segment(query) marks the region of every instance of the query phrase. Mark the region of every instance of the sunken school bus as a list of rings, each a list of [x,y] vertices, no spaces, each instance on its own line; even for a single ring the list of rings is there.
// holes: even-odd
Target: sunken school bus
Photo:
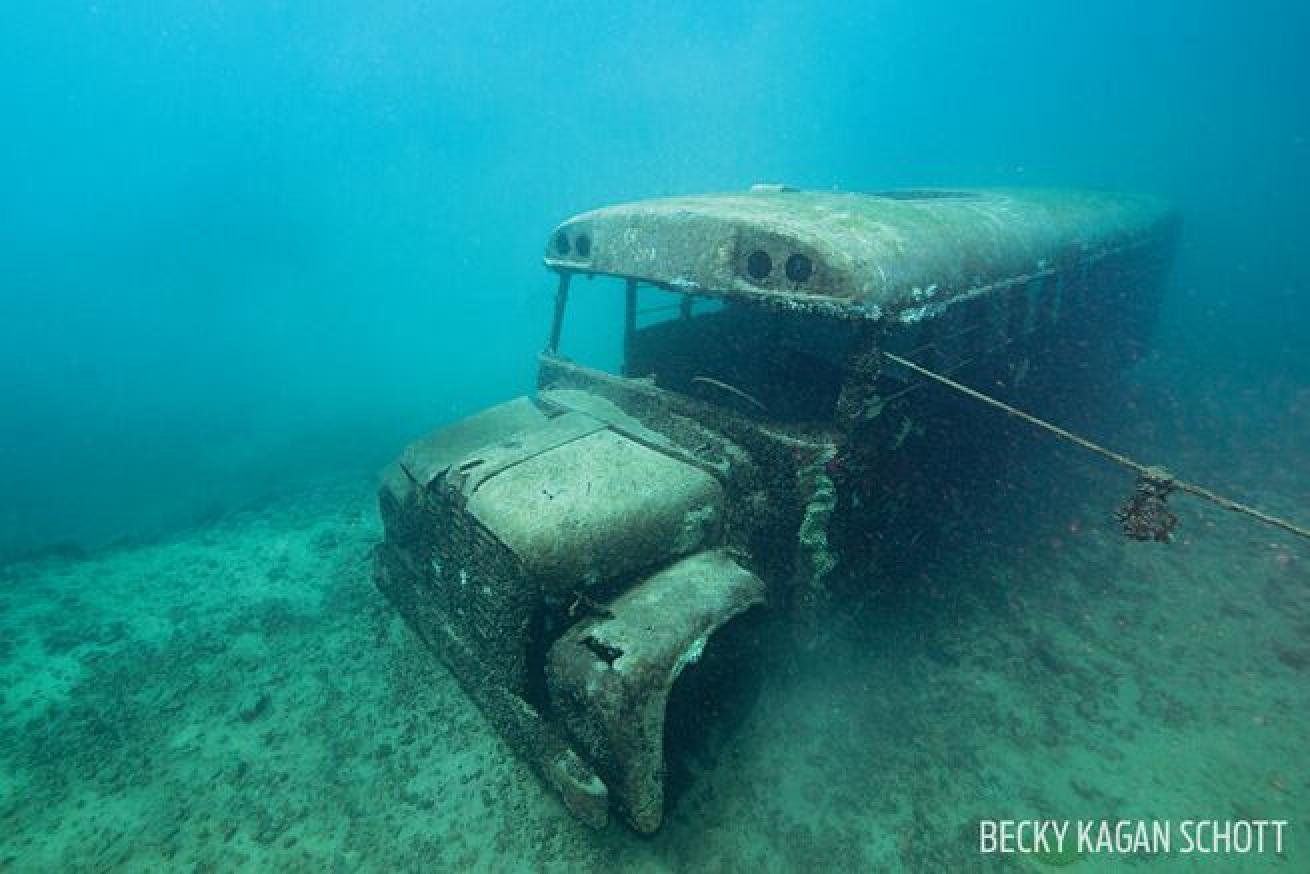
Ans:
[[[914,390],[922,381],[891,357],[974,384],[1006,386],[1013,398],[1041,380],[1060,391],[1095,390],[1097,380],[1133,360],[1148,338],[1174,246],[1177,222],[1167,205],[1155,197],[1069,190],[933,189],[841,194],[762,184],[746,192],[649,200],[585,212],[562,223],[547,236],[543,263],[559,279],[536,394],[493,406],[415,441],[384,474],[379,498],[386,536],[375,552],[375,581],[416,633],[450,668],[490,722],[580,817],[597,828],[618,817],[640,832],[656,831],[666,810],[667,743],[698,708],[679,705],[680,689],[707,689],[701,676],[733,683],[755,669],[757,648],[788,633],[800,645],[818,638],[844,592],[890,571],[902,518],[930,488],[935,466],[966,435],[959,419],[935,421]],[[597,304],[615,339],[605,366],[585,366],[569,355],[570,316],[580,303]],[[579,279],[605,278],[581,292]]]

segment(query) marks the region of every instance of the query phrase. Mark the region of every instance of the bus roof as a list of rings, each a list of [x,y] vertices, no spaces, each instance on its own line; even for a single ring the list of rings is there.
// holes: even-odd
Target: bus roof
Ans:
[[[804,191],[778,186],[757,186],[750,191],[645,200],[582,213],[558,225],[547,242],[544,264],[557,271],[629,278],[688,293],[742,298],[854,317],[878,319],[918,311],[996,287],[1019,283],[1160,239],[1172,229],[1173,215],[1165,201],[1153,196],[1056,189],[914,189],[873,193]]]

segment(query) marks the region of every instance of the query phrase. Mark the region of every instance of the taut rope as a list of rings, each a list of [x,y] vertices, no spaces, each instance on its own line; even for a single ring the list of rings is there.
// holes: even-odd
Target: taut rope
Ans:
[[[1211,502],[1225,509],[1246,515],[1266,524],[1310,540],[1310,530],[1242,503],[1232,500],[1204,487],[1175,478],[1164,468],[1144,464],[995,399],[906,359],[888,352],[882,352],[886,358],[914,372],[976,400],[1002,411],[1137,473],[1140,477],[1136,494],[1119,514],[1126,532],[1138,539],[1167,540],[1170,531],[1177,520],[1164,507],[1164,499],[1171,490],[1178,490]]]

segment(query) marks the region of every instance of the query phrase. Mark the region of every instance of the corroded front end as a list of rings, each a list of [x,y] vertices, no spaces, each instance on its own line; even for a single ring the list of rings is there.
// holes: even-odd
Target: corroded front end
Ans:
[[[642,832],[657,829],[663,816],[664,733],[670,692],[683,671],[698,664],[711,636],[766,599],[764,582],[735,557],[758,524],[729,509],[753,484],[753,465],[746,452],[694,426],[657,431],[600,394],[563,386],[491,408],[413,444],[385,475],[381,503],[386,536],[376,555],[377,582],[415,630],[446,662],[497,728],[545,777],[576,815],[595,826],[605,825],[613,808]],[[744,657],[739,646],[723,658]]]

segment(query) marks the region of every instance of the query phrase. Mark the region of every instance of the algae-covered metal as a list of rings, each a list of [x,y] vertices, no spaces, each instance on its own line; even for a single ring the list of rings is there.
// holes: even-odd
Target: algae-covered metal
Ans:
[[[800,306],[825,305],[844,315],[876,319],[899,314],[913,319],[927,308],[1050,275],[1074,263],[1085,263],[1152,242],[1170,221],[1169,207],[1157,197],[1068,190],[981,189],[924,189],[870,194],[804,191],[764,185],[751,192],[649,200],[587,212],[562,223],[549,238],[544,261],[552,269],[630,277],[687,291],[744,297]]]
[[[935,189],[871,194],[796,191],[771,185],[748,193],[664,199],[608,208],[570,218],[549,235],[545,263],[560,276],[550,342],[539,360],[539,390],[445,427],[411,445],[385,474],[379,498],[386,535],[376,554],[376,580],[422,640],[437,652],[513,748],[535,766],[575,815],[599,828],[616,812],[640,832],[658,829],[668,803],[665,778],[681,738],[783,647],[820,645],[843,604],[897,575],[897,560],[927,537],[955,466],[977,464],[960,408],[924,392],[905,368],[889,367],[884,351],[1012,396],[1098,391],[1147,341],[1173,247],[1175,221],[1157,198],[1093,192]],[[617,276],[622,282],[621,358],[608,372],[573,361],[561,341],[574,276]]]

